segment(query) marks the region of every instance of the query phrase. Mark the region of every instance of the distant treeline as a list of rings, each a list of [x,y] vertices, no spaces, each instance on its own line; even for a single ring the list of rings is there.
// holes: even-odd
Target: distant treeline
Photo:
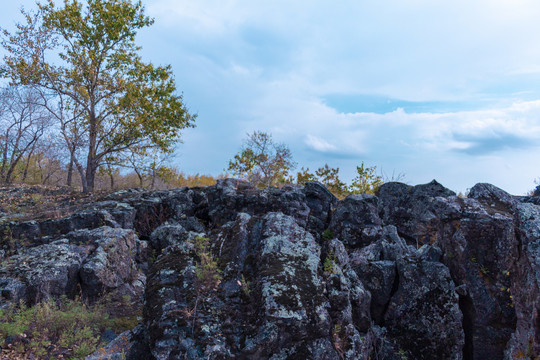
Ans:
[[[375,193],[380,185],[387,181],[403,180],[402,174],[388,178],[376,173],[376,166],[365,166],[363,162],[356,168],[356,176],[349,185],[341,180],[339,174],[340,169],[331,167],[327,164],[313,171],[303,167],[296,171],[297,166],[288,145],[273,142],[271,134],[257,131],[248,135],[241,150],[229,163],[225,173],[216,176],[203,174],[187,174],[173,166],[166,165],[171,156],[128,157],[123,164],[105,162],[97,169],[95,181],[95,190],[113,190],[131,188],[167,189],[185,186],[209,186],[215,184],[218,179],[229,177],[241,178],[260,188],[290,184],[302,185],[310,181],[317,181],[323,184],[338,198],[342,198],[350,194]],[[42,123],[25,119],[18,122],[1,121],[6,119],[0,116],[0,130],[7,134],[0,137],[0,183],[4,185],[15,184],[35,184],[61,186],[68,186],[81,189],[81,175],[85,171],[75,171],[69,155],[60,142],[54,140],[56,134],[52,129],[41,129]],[[14,123],[25,130],[12,131]]]

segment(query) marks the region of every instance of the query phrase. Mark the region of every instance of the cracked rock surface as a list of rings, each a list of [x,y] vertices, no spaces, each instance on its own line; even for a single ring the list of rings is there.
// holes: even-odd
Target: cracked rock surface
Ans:
[[[240,180],[225,179],[210,187],[154,191],[131,190],[117,192],[75,214],[56,220],[9,222],[0,225],[2,260],[0,267],[0,308],[21,300],[30,304],[64,295],[70,297],[81,296],[90,303],[105,295],[119,298],[128,296],[144,310],[141,324],[112,342],[108,349],[119,348],[128,359],[434,359],[538,359],[540,355],[540,196],[515,197],[490,184],[476,184],[465,199],[434,181],[425,185],[384,184],[376,195],[352,195],[340,201],[318,183],[259,190]],[[123,357],[119,351],[108,355],[111,359]]]

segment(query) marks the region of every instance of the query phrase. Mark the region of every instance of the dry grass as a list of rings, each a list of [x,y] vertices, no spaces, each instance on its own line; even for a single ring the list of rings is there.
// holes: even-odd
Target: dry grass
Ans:
[[[41,220],[58,218],[72,214],[78,211],[87,203],[99,200],[110,192],[99,192],[92,194],[84,194],[78,191],[68,187],[39,185],[16,184],[16,185],[0,187],[0,220]]]

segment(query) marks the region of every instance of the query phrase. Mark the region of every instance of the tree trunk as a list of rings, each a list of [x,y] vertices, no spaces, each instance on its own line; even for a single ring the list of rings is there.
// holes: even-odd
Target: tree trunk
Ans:
[[[87,193],[91,193],[94,192],[95,178],[96,168],[93,163],[89,163],[86,170],[86,174],[85,178],[86,180],[86,192],[84,189],[84,184],[83,187],[83,192]]]
[[[7,183],[5,176],[5,174],[7,163],[7,156],[8,142],[6,138],[6,143],[2,152],[2,159],[0,167],[0,181],[3,183]]]
[[[98,130],[97,127],[97,121],[95,111],[95,104],[92,100],[93,100],[93,94],[90,95],[91,101],[90,107],[89,118],[89,138],[88,151],[86,173],[86,183],[87,187],[85,192],[90,192],[94,192],[95,174],[97,170],[96,162],[96,151]]]
[[[71,152],[70,161],[68,166],[67,179],[67,186],[71,187],[72,185],[73,167],[74,163],[74,159],[73,152],[69,151]]]
[[[157,176],[156,171],[154,166],[152,169],[151,186],[152,191],[155,188],[155,184],[156,174]]]
[[[111,190],[114,190],[114,173],[112,168],[108,164],[108,172],[110,179],[110,186]]]
[[[84,169],[77,161],[75,164],[80,175],[82,188],[84,193],[88,193],[89,192],[88,189],[87,182]]]
[[[11,185],[12,181],[13,181],[12,176],[13,178],[13,173],[15,169],[15,167],[14,166],[10,166],[7,173],[5,177],[5,182],[7,185]]]
[[[23,183],[26,182],[29,167],[32,156],[35,149],[35,142],[30,152],[27,157],[27,159],[24,170],[23,175],[22,181]]]
[[[134,168],[134,170],[136,173],[139,179],[139,183],[141,188],[143,187],[143,177],[141,173],[139,172],[137,168]]]

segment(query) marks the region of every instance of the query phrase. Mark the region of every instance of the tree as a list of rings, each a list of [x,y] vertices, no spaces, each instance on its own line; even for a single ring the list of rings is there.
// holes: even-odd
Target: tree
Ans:
[[[26,160],[26,165],[23,172],[17,179],[23,182],[33,184],[58,184],[61,176],[63,175],[63,168],[54,145],[50,145],[42,141],[41,143]]]
[[[131,152],[120,161],[117,165],[122,166],[126,166],[133,169],[138,178],[140,187],[144,187],[144,183],[145,179],[149,179],[150,183],[149,185],[151,189],[155,189],[155,182],[158,175],[158,170],[164,163],[168,161],[173,154],[172,152],[162,152],[152,151],[155,149],[147,149],[133,148]]]
[[[264,132],[256,131],[248,135],[241,152],[234,156],[234,159],[229,161],[227,171],[231,171],[233,175],[243,178],[260,187],[268,187],[276,184],[281,180],[287,177],[289,173],[296,165],[292,158],[292,154],[289,148],[284,144],[274,142],[271,135]]]
[[[296,184],[300,185],[304,185],[308,182],[313,182],[317,181],[317,177],[314,174],[310,173],[309,168],[304,169],[303,166],[299,172],[297,172]]]
[[[382,176],[376,175],[376,166],[369,167],[365,167],[362,161],[361,166],[357,166],[357,174],[349,188],[349,192],[355,194],[360,194],[365,193],[374,194],[383,183],[384,182]]]
[[[100,166],[134,147],[142,149],[153,148],[162,151],[169,151],[178,140],[181,130],[194,125],[195,116],[190,115],[182,100],[182,96],[177,94],[175,82],[170,66],[157,66],[143,62],[139,54],[140,47],[135,45],[135,37],[138,30],[151,25],[154,21],[144,14],[144,8],[140,1],[122,0],[88,0],[86,6],[77,0],[65,0],[63,9],[56,7],[52,0],[48,0],[44,3],[38,3],[38,11],[34,13],[23,12],[27,23],[17,25],[17,30],[13,35],[4,30],[2,44],[9,54],[4,57],[5,62],[0,71],[14,83],[39,86],[50,103],[56,102],[61,109],[72,115],[60,121],[62,132],[73,162],[81,174],[83,191],[93,192],[96,172]]]
[[[325,166],[317,169],[316,174],[322,184],[326,186],[329,191],[333,193],[336,197],[341,198],[345,197],[347,193],[347,188],[346,184],[339,179],[339,168],[330,168],[327,163]]]
[[[38,88],[39,100],[39,105],[48,111],[57,123],[57,130],[61,136],[54,141],[54,145],[58,148],[66,147],[68,151],[67,156],[68,160],[66,186],[72,186],[73,170],[77,169],[84,186],[85,169],[80,160],[86,152],[84,151],[88,144],[86,133],[87,129],[79,126],[80,119],[85,115],[79,106],[68,97],[63,94],[51,94],[42,88]],[[61,157],[66,158],[65,153]]]
[[[44,134],[50,123],[50,116],[41,108],[37,105],[37,94],[33,89],[26,87],[10,86],[0,90],[0,135],[0,155],[0,182],[9,185],[12,181],[18,166],[25,158],[30,158],[38,145],[39,141]]]

